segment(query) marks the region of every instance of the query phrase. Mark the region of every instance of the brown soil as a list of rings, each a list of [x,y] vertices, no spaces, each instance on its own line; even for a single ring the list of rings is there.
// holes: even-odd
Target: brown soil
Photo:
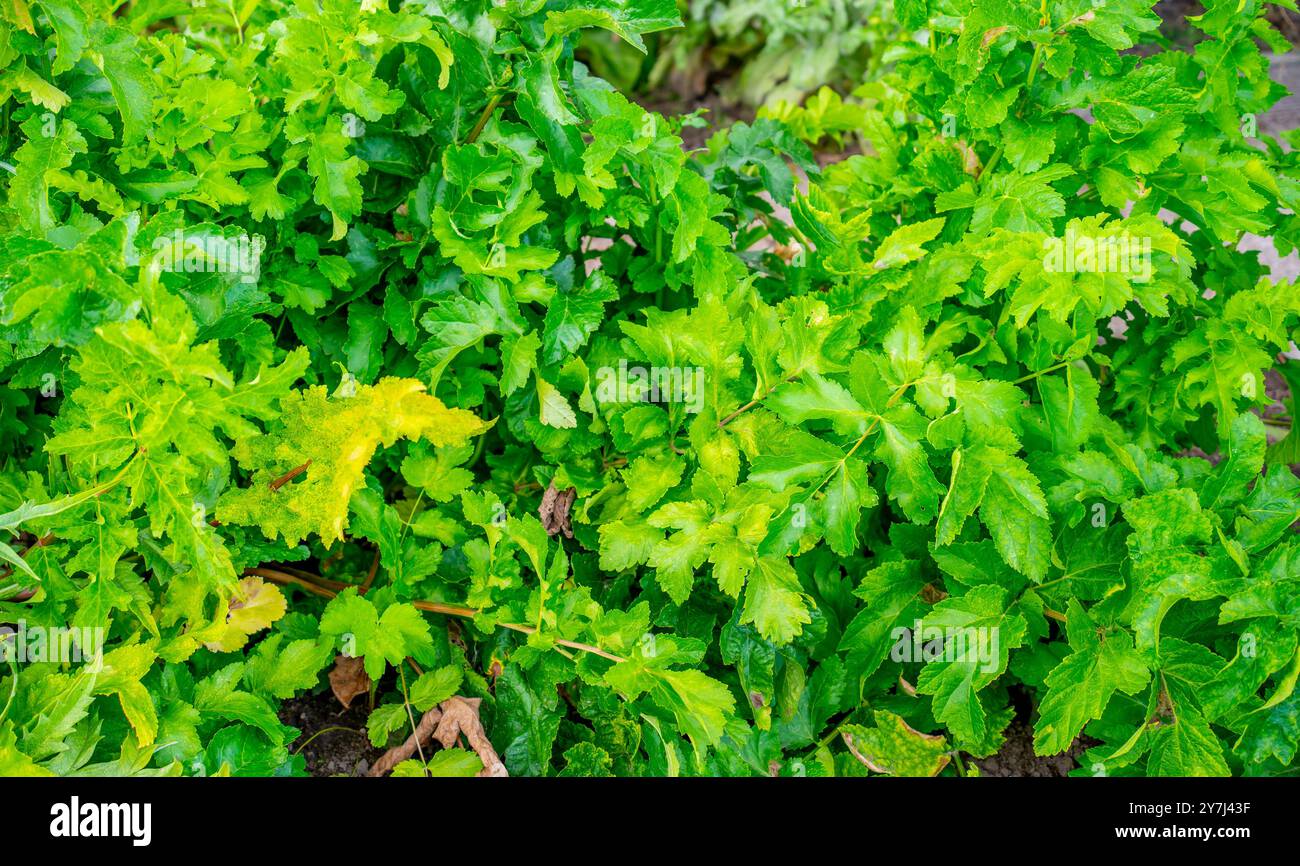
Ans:
[[[1007,729],[1007,738],[1000,751],[988,758],[970,760],[985,777],[1065,777],[1078,766],[1077,757],[1091,745],[1087,737],[1079,737],[1068,751],[1059,755],[1042,757],[1035,754],[1033,748],[1033,729],[1031,725],[1017,718]]]
[[[703,127],[684,127],[679,134],[687,151],[703,148],[709,138],[720,129],[724,129],[739,121],[752,122],[755,115],[754,110],[727,104],[714,91],[697,98],[688,98],[665,91],[636,98],[643,108],[670,117],[680,116],[702,108],[706,110],[702,118],[707,125]]]
[[[306,760],[308,772],[313,776],[345,776],[364,775],[384,750],[372,747],[364,731],[369,709],[364,698],[358,698],[349,710],[344,710],[332,693],[328,689],[316,694],[307,694],[285,701],[279,709],[280,721],[304,732],[289,748],[294,753],[307,741],[302,753]],[[328,730],[334,728],[345,728],[350,730]]]

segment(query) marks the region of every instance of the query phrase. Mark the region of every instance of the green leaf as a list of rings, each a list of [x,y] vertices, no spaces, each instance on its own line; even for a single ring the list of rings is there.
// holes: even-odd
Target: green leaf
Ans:
[[[551,11],[547,13],[546,30],[547,36],[561,36],[579,28],[592,26],[606,29],[616,34],[642,52],[647,51],[641,35],[680,26],[681,22],[676,5],[672,0],[579,0],[562,11]]]
[[[943,735],[927,735],[913,729],[900,717],[887,711],[877,710],[874,714],[877,727],[867,728],[857,725],[845,725],[840,730],[846,744],[857,759],[875,772],[896,776],[928,777],[937,775],[950,761],[947,742]]]
[[[426,762],[421,773],[413,773],[413,775],[427,775],[433,777],[453,777],[466,778],[476,776],[483,768],[482,761],[475,753],[460,749],[444,749],[431,756]],[[392,775],[399,775],[396,767]]]
[[[341,131],[320,131],[310,138],[307,153],[308,170],[314,179],[313,200],[327,209],[331,216],[333,225],[331,240],[340,240],[347,232],[349,222],[360,213],[362,202],[362,191],[359,177],[368,166],[356,156],[348,153],[349,140]]]
[[[1221,745],[1207,722],[1196,709],[1188,704],[1179,709],[1176,719],[1153,727],[1150,734],[1150,752],[1147,765],[1148,774],[1154,776],[1228,776],[1230,772],[1224,758]]]
[[[398,666],[407,656],[424,654],[431,651],[432,645],[428,626],[417,609],[406,603],[396,603],[386,608],[381,617],[369,600],[358,595],[355,589],[349,588],[330,601],[321,617],[321,633],[339,638],[347,655],[365,658],[365,671],[372,679],[378,679],[385,671],[385,662]]]
[[[409,692],[410,702],[421,712],[425,712],[455,694],[463,678],[462,670],[457,665],[449,665],[420,675],[411,685]]]
[[[1115,691],[1133,695],[1145,687],[1150,678],[1149,670],[1139,654],[1134,650],[1132,638],[1124,631],[1105,632],[1096,626],[1078,602],[1072,600],[1067,615],[1067,626],[1071,652],[1046,678],[1047,691],[1039,708],[1039,718],[1035,725],[1035,753],[1042,755],[1058,754],[1069,749],[1088,721],[1101,718]]]
[[[939,630],[935,637],[943,645],[940,657],[923,668],[916,684],[917,692],[933,696],[932,706],[935,718],[948,726],[959,742],[981,743],[988,734],[990,714],[979,693],[1005,671],[1010,650],[1023,644],[1027,626],[1023,616],[1006,606],[1006,591],[992,584],[978,587],[963,595],[948,598],[935,605],[922,621],[922,638],[929,638],[931,628]]]

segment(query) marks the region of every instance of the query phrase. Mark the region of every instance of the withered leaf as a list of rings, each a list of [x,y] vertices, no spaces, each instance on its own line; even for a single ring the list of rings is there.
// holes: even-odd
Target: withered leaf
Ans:
[[[573,486],[562,491],[557,489],[553,480],[544,493],[539,510],[539,517],[549,536],[553,536],[562,532],[566,538],[573,538],[570,512],[576,497],[576,490]]]
[[[359,695],[367,694],[371,687],[371,679],[365,671],[363,657],[349,657],[341,654],[336,657],[334,668],[329,673],[329,679],[333,693],[345,709],[349,708],[352,701]]]
[[[423,715],[414,732],[401,744],[391,748],[377,760],[367,775],[371,777],[380,777],[391,771],[396,766],[416,754],[420,749],[422,744],[429,740],[443,715],[439,707],[433,707]]]
[[[456,747],[458,737],[463,736],[482,762],[483,768],[477,775],[481,777],[505,777],[509,775],[487,736],[479,717],[480,698],[467,698],[453,696],[425,713],[412,734],[400,745],[392,748],[377,760],[369,772],[372,777],[384,776],[396,766],[416,754],[425,743],[435,739],[444,749]]]
[[[442,718],[432,736],[445,748],[455,747],[458,736],[463,735],[472,749],[478,754],[484,768],[478,776],[506,777],[508,773],[493,747],[485,732],[479,717],[480,698],[465,698],[454,696],[441,703]]]

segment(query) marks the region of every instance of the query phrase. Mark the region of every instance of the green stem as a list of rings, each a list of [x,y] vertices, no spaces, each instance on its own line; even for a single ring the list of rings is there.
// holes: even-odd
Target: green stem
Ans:
[[[1012,384],[1017,385],[1027,382],[1066,366],[1075,362],[1069,360],[1062,361],[1043,369],[1015,380]]]
[[[466,465],[471,470],[477,465],[485,450],[485,446],[487,439],[486,435],[480,435],[476,444],[475,450],[470,460]]]
[[[993,170],[999,163],[1004,151],[1004,146],[1000,145],[982,170],[979,179],[981,188],[983,187],[986,177],[991,177]]]
[[[411,726],[412,736],[416,738],[416,746],[422,765],[427,766],[427,760],[424,755],[422,746],[417,736],[417,725],[412,712],[404,669],[401,665],[397,665],[401,681],[404,707],[407,712],[409,722]]]
[[[417,498],[406,521],[403,522],[402,528],[399,534],[398,544],[400,545],[404,538],[411,524],[415,518],[425,493],[422,487],[417,496]],[[480,442],[482,441],[482,437],[480,437]]]
[[[808,492],[807,497],[810,501],[849,460],[875,430],[883,418],[883,415],[876,415],[859,438],[838,463],[817,485]],[[893,407],[909,388],[916,384],[916,381],[903,383],[894,393],[886,404],[886,410]],[[790,509],[788,504],[773,520],[779,519]]]
[[[831,729],[817,744],[818,748],[826,747],[839,734],[842,727],[847,724],[852,715],[852,710],[846,716],[834,725]]]
[[[473,144],[482,132],[490,118],[502,100],[501,94],[494,94],[490,99],[467,138],[467,144]]]
[[[1026,81],[1026,98],[1028,94],[1028,90],[1033,84],[1037,72],[1041,65],[1042,44],[1036,44]]]
[[[10,693],[3,710],[0,710],[0,724],[4,721],[8,713],[15,698],[18,681],[18,669],[16,664],[11,658],[9,661],[11,671],[12,681]]]
[[[1042,43],[1035,45],[1034,52],[1028,72],[1023,93],[1020,98],[1016,113],[1017,118],[1021,117],[1029,101],[1031,89],[1038,70],[1041,66],[1042,60]],[[1004,146],[1000,145],[994,153],[989,162],[981,172],[979,180],[981,190],[984,186],[986,177],[991,177],[993,169],[997,166],[1004,152]]]
[[[234,7],[234,0],[227,0],[227,9],[231,17],[236,28],[238,42],[242,45],[244,41],[244,35],[241,21]]]
[[[312,742],[318,737],[331,732],[342,731],[350,732],[362,736],[366,735],[360,730],[342,726],[333,726],[320,730],[313,734],[294,751],[295,756],[299,754]]]

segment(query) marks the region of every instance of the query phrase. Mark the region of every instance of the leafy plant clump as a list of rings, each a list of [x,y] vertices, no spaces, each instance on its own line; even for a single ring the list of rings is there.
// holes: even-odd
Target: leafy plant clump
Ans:
[[[716,89],[722,102],[750,109],[778,100],[797,101],[824,85],[849,86],[875,74],[891,37],[899,32],[888,0],[679,0],[685,23],[683,28],[651,35],[644,53],[606,31],[587,31],[580,42],[579,54],[594,70],[626,92],[695,100]]]
[[[10,626],[0,673],[0,774],[306,774],[297,730],[280,721],[281,702],[326,690],[367,707],[374,775],[972,775],[1018,725],[1032,726],[1037,755],[1078,754],[1081,775],[1279,775],[1295,771],[1300,712],[1300,558],[1294,436],[1270,443],[1265,378],[1297,331],[1300,295],[1237,245],[1246,232],[1295,251],[1300,165],[1254,121],[1281,97],[1259,43],[1284,50],[1257,0],[1208,2],[1194,51],[1128,50],[1155,36],[1158,20],[1142,1],[899,0],[890,69],[843,98],[828,90],[717,132],[701,152],[682,150],[682,122],[643,110],[573,59],[576,34],[595,27],[633,46],[680,23],[673,0],[459,0],[455,3],[280,0],[233,6],[21,0],[0,8],[6,190],[0,251],[2,314],[0,622]],[[862,151],[819,170],[814,150],[854,141]]]

